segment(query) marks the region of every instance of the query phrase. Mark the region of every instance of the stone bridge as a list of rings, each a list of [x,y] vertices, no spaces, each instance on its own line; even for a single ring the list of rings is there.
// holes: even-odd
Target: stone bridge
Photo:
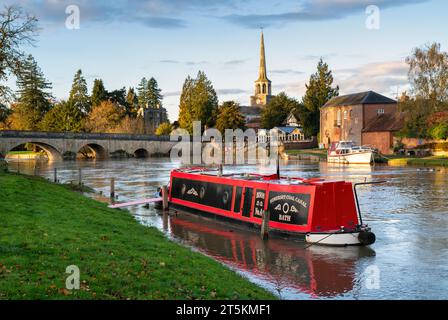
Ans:
[[[125,152],[136,157],[147,157],[158,154],[168,154],[176,142],[170,142],[170,136],[139,135],[123,134],[75,133],[67,132],[63,133],[45,132],[19,131],[0,131],[0,158],[5,157],[8,152],[21,145],[28,143],[38,146],[46,152],[51,161],[64,159],[77,154],[81,150],[89,150],[97,159],[108,159],[113,153],[120,152]]]

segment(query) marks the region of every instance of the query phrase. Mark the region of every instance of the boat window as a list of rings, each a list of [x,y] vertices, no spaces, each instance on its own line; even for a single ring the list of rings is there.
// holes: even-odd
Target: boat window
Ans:
[[[241,204],[242,196],[242,187],[236,187],[235,201],[234,206],[234,212],[236,213],[240,213]]]
[[[242,215],[246,217],[250,217],[251,212],[251,208],[253,195],[253,188],[250,188],[246,187],[245,190],[244,195],[243,208]]]

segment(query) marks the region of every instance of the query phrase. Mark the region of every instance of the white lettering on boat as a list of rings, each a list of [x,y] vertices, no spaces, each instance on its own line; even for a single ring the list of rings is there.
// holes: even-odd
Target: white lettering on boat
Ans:
[[[293,201],[304,208],[308,208],[308,203],[302,199],[301,199],[298,197],[290,195],[286,195],[286,194],[284,195],[280,195],[272,198],[270,201],[271,204],[278,201]],[[277,210],[278,205],[275,209]],[[297,210],[296,207],[295,209]]]

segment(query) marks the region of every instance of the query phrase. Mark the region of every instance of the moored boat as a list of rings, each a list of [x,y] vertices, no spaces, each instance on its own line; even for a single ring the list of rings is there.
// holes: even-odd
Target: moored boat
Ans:
[[[327,160],[330,163],[353,164],[370,164],[374,162],[374,154],[375,150],[370,147],[366,146],[356,146],[355,142],[349,141],[343,141],[339,142],[333,142],[330,147],[328,151]]]
[[[224,174],[204,168],[188,168],[171,171],[168,199],[171,206],[196,213],[221,217],[233,221],[261,227],[264,214],[269,213],[269,230],[278,233],[304,237],[307,242],[315,244],[343,246],[350,245],[369,245],[375,242],[375,236],[367,225],[363,224],[356,194],[356,188],[351,182],[341,181],[327,181],[320,179],[284,178],[278,174],[270,175],[246,174]]]

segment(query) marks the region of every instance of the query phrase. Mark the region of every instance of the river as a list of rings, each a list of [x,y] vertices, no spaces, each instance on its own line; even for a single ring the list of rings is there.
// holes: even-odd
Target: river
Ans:
[[[151,206],[147,209],[142,206],[128,209],[141,224],[158,228],[170,238],[214,258],[276,294],[283,299],[448,299],[448,191],[448,173],[447,169],[410,167],[368,166],[339,166],[311,160],[290,160],[282,163],[282,174],[290,176],[317,177],[361,182],[379,179],[389,181],[384,185],[359,187],[359,198],[364,221],[370,225],[377,237],[377,242],[370,247],[329,248],[315,245],[308,248],[306,244],[297,240],[274,238],[263,242],[257,233],[230,224],[176,212],[164,217]],[[127,201],[153,197],[157,187],[168,181],[170,170],[179,166],[168,159],[160,158],[99,161],[76,161],[45,163],[20,163],[20,171],[53,179],[53,168],[58,169],[58,178],[61,182],[78,181],[78,168],[82,169],[83,182],[98,192],[94,197],[101,198],[101,192],[107,198],[111,177],[115,178],[118,201]],[[276,169],[251,166],[226,167],[225,171],[235,171],[273,173]],[[17,170],[17,162],[9,164],[11,171]]]

